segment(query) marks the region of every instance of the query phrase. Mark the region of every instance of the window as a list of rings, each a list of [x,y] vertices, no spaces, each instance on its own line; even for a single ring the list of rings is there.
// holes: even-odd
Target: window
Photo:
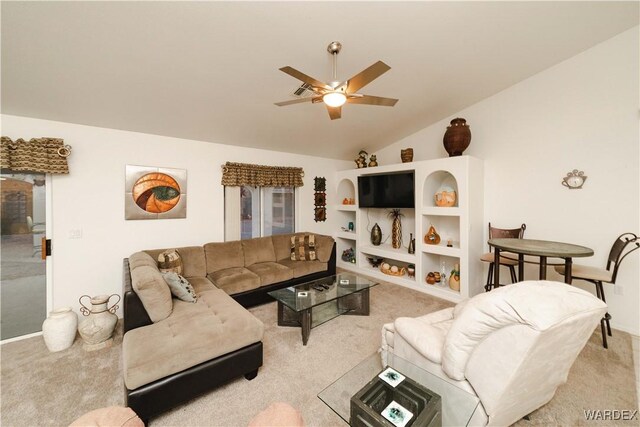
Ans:
[[[241,239],[247,239],[264,236],[293,233],[295,229],[295,187],[264,187],[242,186],[240,187],[225,187],[225,240],[229,241]]]

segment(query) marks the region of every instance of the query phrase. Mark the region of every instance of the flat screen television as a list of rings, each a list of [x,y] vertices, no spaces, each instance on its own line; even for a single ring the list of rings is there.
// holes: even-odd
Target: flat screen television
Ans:
[[[358,193],[359,207],[364,208],[414,208],[415,204],[414,189],[414,171],[409,172],[404,172],[388,174],[366,175],[358,177]]]

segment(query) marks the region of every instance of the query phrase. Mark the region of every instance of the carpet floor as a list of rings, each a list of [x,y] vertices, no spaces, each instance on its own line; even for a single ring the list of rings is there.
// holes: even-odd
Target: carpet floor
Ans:
[[[313,329],[307,346],[303,346],[299,328],[277,327],[275,303],[252,308],[251,312],[265,324],[264,347],[264,364],[255,380],[237,379],[218,389],[151,420],[150,426],[245,426],[254,415],[274,401],[285,401],[300,409],[308,426],[342,426],[347,425],[316,397],[318,393],[351,368],[376,351],[380,344],[381,326],[400,316],[417,316],[448,307],[450,303],[395,285],[384,283],[371,290],[371,316],[341,316]],[[119,325],[113,348],[84,353],[79,337],[70,349],[57,353],[48,353],[41,336],[3,345],[0,349],[1,363],[1,426],[65,426],[87,411],[101,407],[124,404],[121,355],[122,333]],[[559,425],[587,425],[583,410],[588,409],[609,409],[634,410],[638,408],[630,335],[616,330],[609,340],[609,350],[603,349],[598,329],[594,333],[572,368],[568,382],[560,387],[552,401],[532,414],[530,421],[519,421],[518,426]],[[593,425],[612,425],[598,420]],[[637,419],[628,425],[638,425]]]

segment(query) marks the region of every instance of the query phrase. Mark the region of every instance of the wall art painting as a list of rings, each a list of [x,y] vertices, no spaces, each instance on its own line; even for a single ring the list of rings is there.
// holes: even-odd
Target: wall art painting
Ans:
[[[130,220],[161,219],[167,219],[186,218],[187,196],[187,171],[183,169],[164,168],[132,165],[126,165],[125,184],[125,219]]]

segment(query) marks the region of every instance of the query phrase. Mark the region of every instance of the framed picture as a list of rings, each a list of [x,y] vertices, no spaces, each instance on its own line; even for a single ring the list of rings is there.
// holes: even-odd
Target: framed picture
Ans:
[[[316,208],[317,207],[324,207],[326,204],[326,194],[322,192],[316,192],[314,195]]]
[[[178,169],[131,165],[126,165],[125,176],[125,219],[130,220],[165,219],[186,218],[187,196],[187,171],[183,169]]]

